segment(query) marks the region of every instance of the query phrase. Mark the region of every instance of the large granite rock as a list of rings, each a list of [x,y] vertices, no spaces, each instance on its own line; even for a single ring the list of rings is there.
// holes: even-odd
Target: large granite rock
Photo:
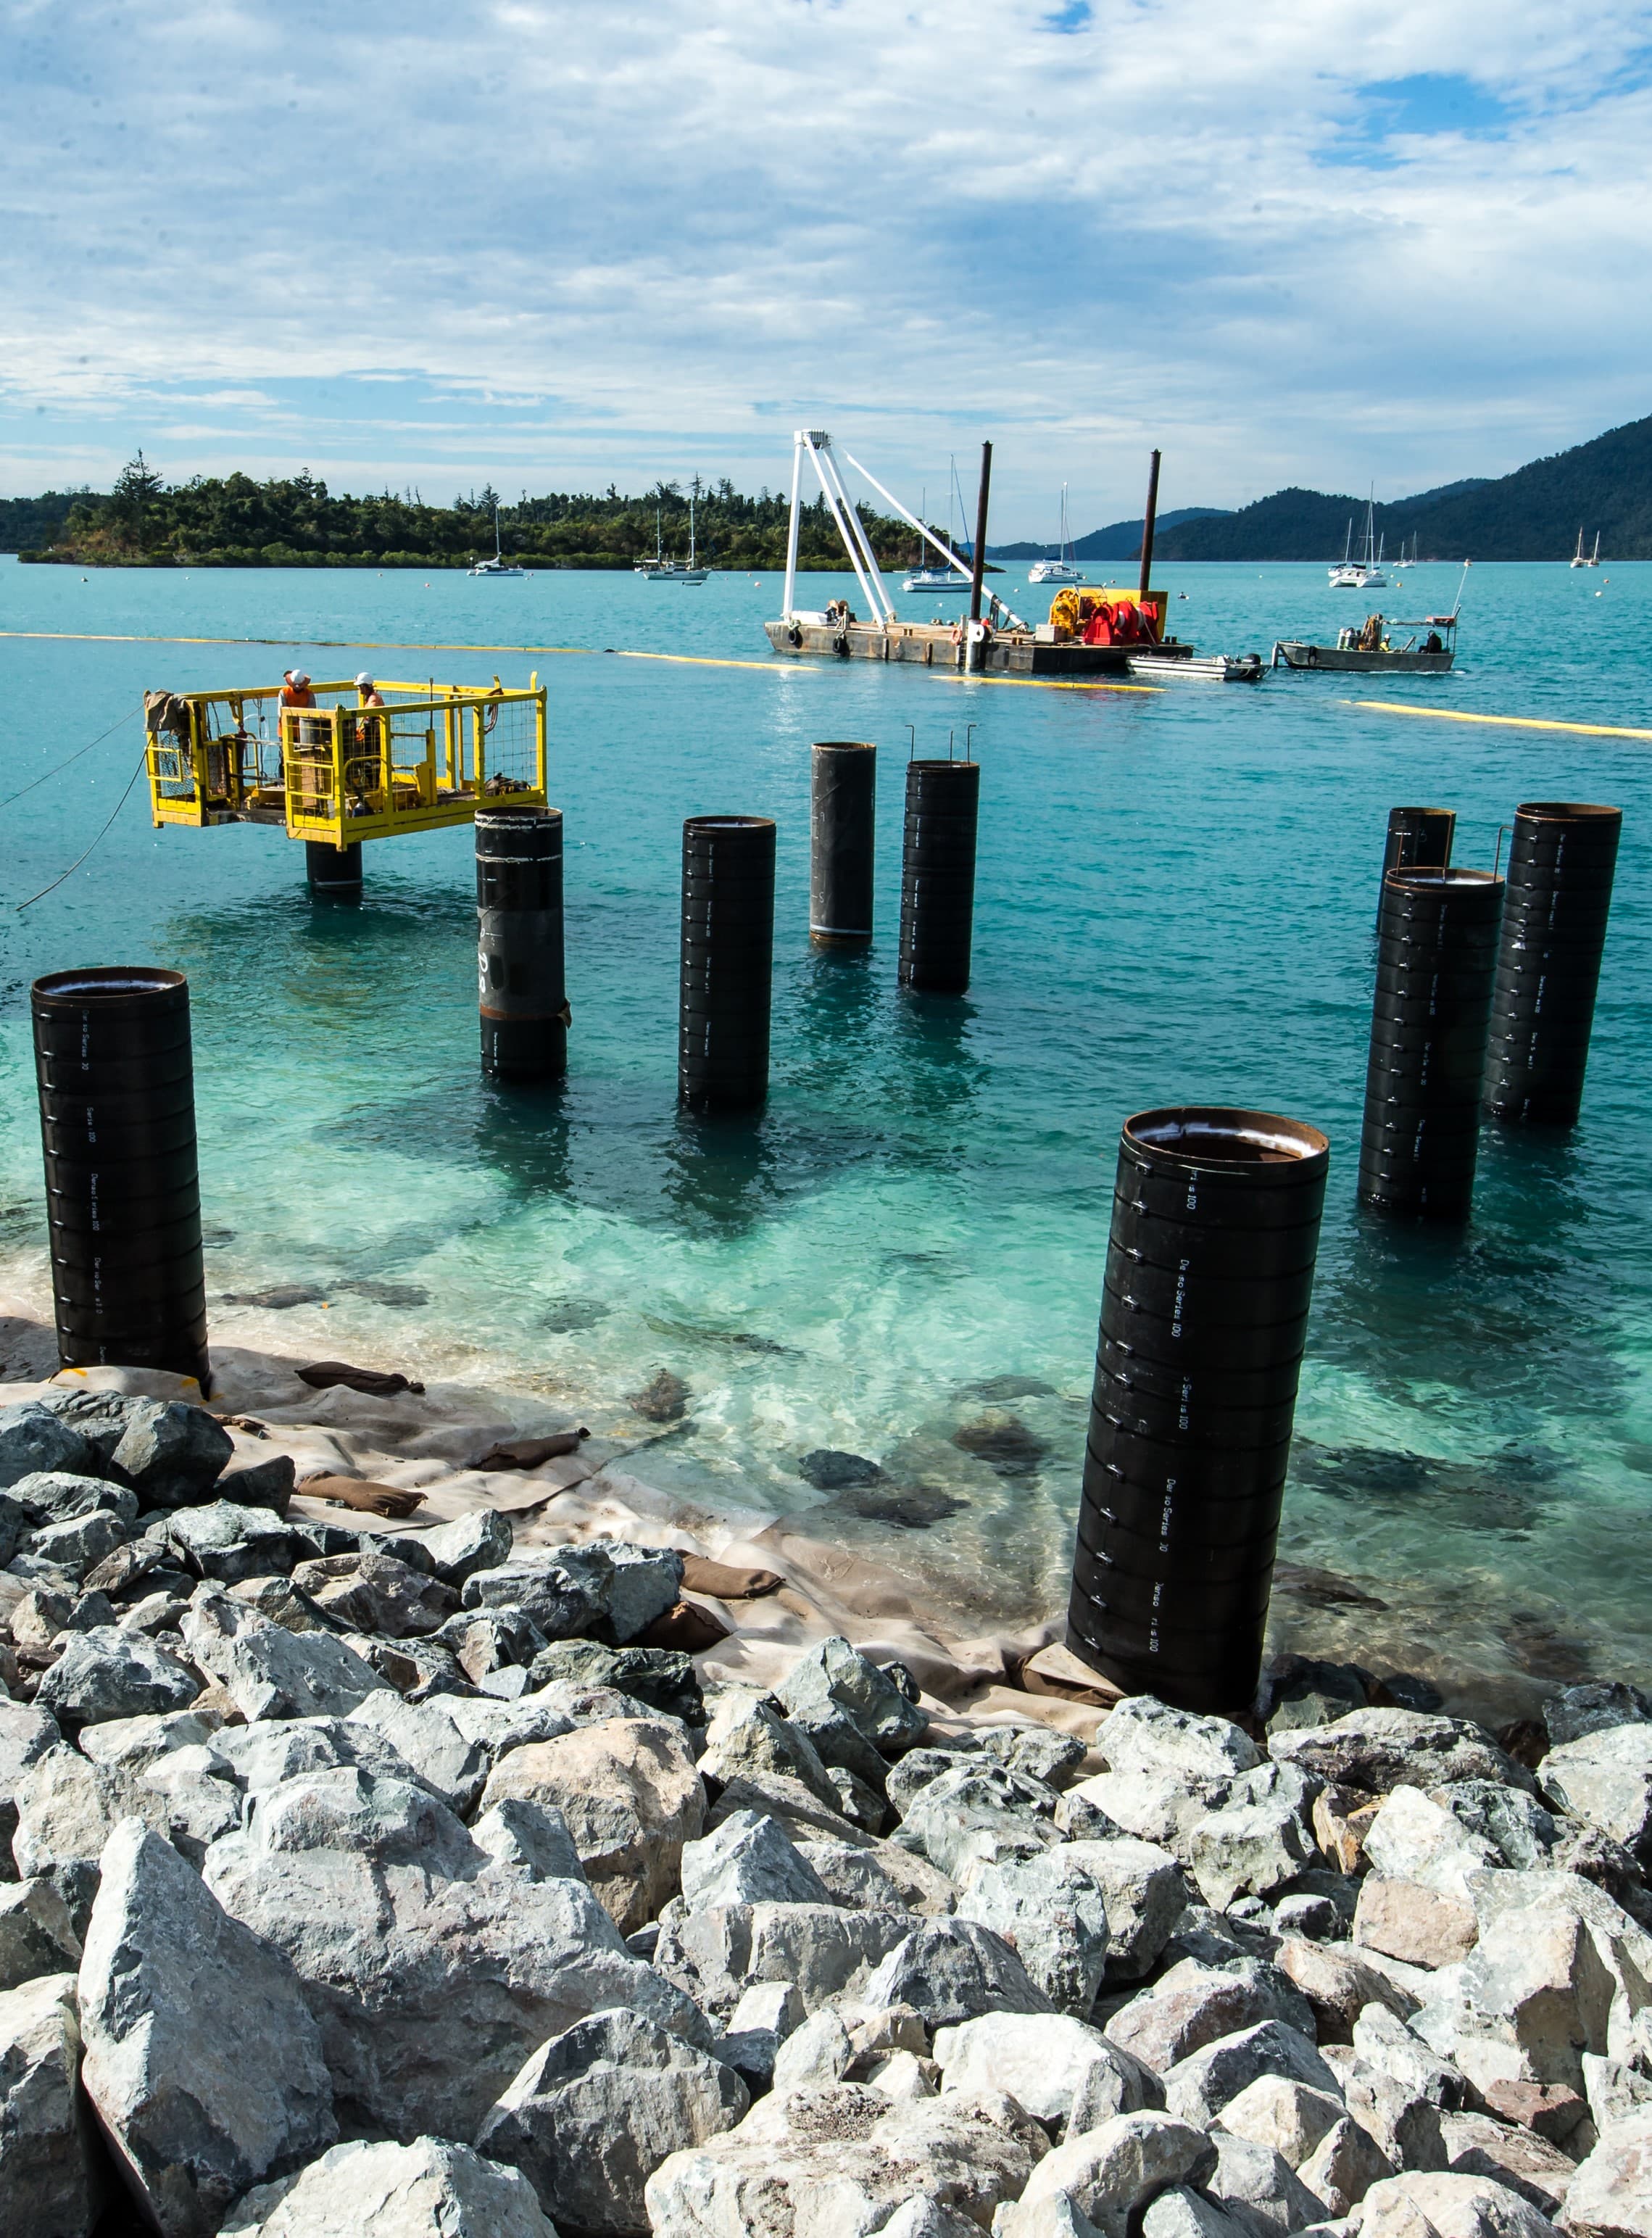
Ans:
[[[1163,2113],[1146,2111],[1120,2116],[1068,2139],[1035,2168],[1017,2206],[995,2228],[998,2238],[1028,2238],[1045,2227],[1034,2218],[1047,2203],[1064,2197],[1107,2238],[1124,2238],[1136,2216],[1160,2193],[1180,2184],[1198,2185],[1215,2168],[1218,2148],[1201,2129]]]
[[[199,1589],[181,1624],[182,1637],[191,1659],[221,1684],[248,1720],[347,1715],[369,1693],[387,1685],[369,1664],[339,1639],[320,1632],[298,1635],[261,1616],[243,1601],[215,1586]]]
[[[824,1904],[835,1900],[819,1875],[773,1817],[740,1811],[729,1817],[704,1838],[686,1843],[681,1857],[682,1901],[691,1909],[768,1902]],[[898,1908],[899,1899],[888,1880],[889,1908]]]
[[[1136,2111],[1155,2102],[1146,2095],[1153,2083],[1138,2065],[1094,2028],[1069,2016],[996,2012],[936,2032],[932,2049],[947,2091],[1005,2093],[1047,2125],[1066,2124],[1079,2098],[1090,2106],[1104,2095],[1120,2100],[1108,2111]],[[1106,2070],[1103,2082],[1094,2079],[1096,2069]]]
[[[671,1905],[661,1923],[655,1963],[707,2012],[726,2020],[750,1986],[765,1983],[790,1983],[809,2011],[848,1991],[862,1996],[875,1970],[924,1922],[910,1913],[881,1909],[853,1913],[833,1905],[762,1903],[678,1911]]]
[[[615,2010],[584,2020],[536,2050],[486,2116],[476,2140],[482,2154],[521,2168],[564,2238],[644,2238],[649,2228],[644,2194],[648,2179],[672,2153],[690,2150],[737,2125],[750,2108],[746,2087],[733,2069],[633,2013]]]
[[[1059,2010],[1081,2018],[1088,2014],[1103,1976],[1109,1943],[1109,1927],[1103,1890],[1067,1844],[972,1867],[957,1903],[955,1917],[992,1930],[1016,1953],[1028,1976]]]
[[[1549,1800],[1622,1844],[1634,1855],[1644,1871],[1652,1870],[1652,1724],[1636,1721],[1595,1730],[1550,1751],[1539,1765],[1539,1782]]]
[[[203,1408],[182,1402],[143,1400],[129,1407],[124,1431],[112,1455],[113,1468],[137,1491],[145,1509],[178,1507],[203,1500],[234,1454],[234,1443],[228,1433]]]
[[[1564,2224],[1578,2238],[1652,2238],[1652,2107],[1610,2123],[1577,2170],[1566,2192]]]
[[[77,2085],[81,2047],[74,1974],[44,1975],[0,1996],[0,2228],[20,2238],[86,2238],[96,2220],[108,2188],[106,2156]]]
[[[684,1844],[700,1837],[704,1823],[705,1792],[679,1727],[664,1721],[621,1718],[576,1730],[559,1738],[515,1749],[489,1777],[481,1799],[485,1809],[513,1796],[552,1805],[561,1811],[591,1885],[624,1933],[652,1920],[678,1887]]]
[[[63,1896],[50,1878],[39,1877],[0,1885],[0,1992],[8,1991],[34,1979],[77,1969],[82,1953],[81,1941]]]
[[[0,1409],[0,1487],[11,1487],[18,1480],[37,1472],[56,1472],[94,1476],[100,1473],[96,1453],[90,1445],[53,1411],[36,1400]]]
[[[249,2191],[222,2226],[223,2238],[558,2238],[526,2180],[517,2171],[483,2158],[467,2145],[437,2136],[421,2136],[408,2144],[350,2142],[336,2146],[295,2176]]]
[[[228,2205],[250,2185],[301,2165],[338,2135],[319,2030],[289,1963],[255,1934],[229,1917],[178,1853],[137,1819],[117,1826],[102,1854],[101,1883],[79,1974],[83,2085],[147,2217],[169,2238],[203,2238],[218,2229]]]
[[[840,2238],[895,2228],[894,2214],[919,2200],[986,2228],[996,2207],[1020,2195],[1047,2144],[1036,2123],[1007,2098],[958,2095],[896,2104],[874,2088],[842,2082],[824,2089],[764,2098],[736,2129],[666,2161],[645,2186],[646,2208],[653,2238]]]
[[[226,1910],[287,1955],[317,2018],[343,2124],[396,2137],[470,2135],[534,2049],[594,2011],[629,2007],[693,2043],[707,2041],[707,2023],[684,1994],[628,1951],[618,1929],[587,1886],[565,1878],[542,1878],[475,1843],[466,1855],[446,1847],[436,1860],[320,1846],[265,1850],[261,1812],[250,1828],[216,1843],[205,1859],[206,1882]]]
[[[1395,1708],[1366,1708],[1320,1727],[1278,1731],[1269,1737],[1269,1755],[1329,1782],[1384,1796],[1401,1785],[1429,1790],[1455,1782],[1483,1779],[1530,1790],[1532,1778],[1475,1725],[1442,1716]]]
[[[1052,2011],[1052,2001],[1032,1980],[1014,1952],[1001,1937],[971,1921],[957,1918],[927,1919],[891,1951],[867,1982],[864,2002],[874,2006],[910,2005],[919,2011],[931,2027],[955,2025],[995,2011],[1028,2014]]]
[[[70,1634],[59,1658],[43,1675],[36,1697],[36,1708],[51,1713],[66,1730],[109,1720],[186,1709],[202,1691],[199,1676],[159,1643],[140,1633],[109,1626]]]

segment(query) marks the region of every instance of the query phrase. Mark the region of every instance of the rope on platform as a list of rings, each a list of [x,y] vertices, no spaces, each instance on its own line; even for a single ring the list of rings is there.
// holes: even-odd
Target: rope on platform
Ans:
[[[1541,718],[1479,713],[1375,701],[1350,700],[1341,703],[1364,710],[1386,712],[1407,717],[1596,736],[1652,739],[1652,730]]]
[[[0,801],[0,810],[3,810],[30,791],[59,774],[83,755],[102,743],[127,723],[142,712],[140,706],[125,712],[108,730],[67,758],[64,761]]]
[[[60,877],[17,907],[18,914],[55,890],[86,861],[100,843],[118,816],[139,777],[143,774],[147,765],[148,738],[132,774],[109,816],[89,844]]]

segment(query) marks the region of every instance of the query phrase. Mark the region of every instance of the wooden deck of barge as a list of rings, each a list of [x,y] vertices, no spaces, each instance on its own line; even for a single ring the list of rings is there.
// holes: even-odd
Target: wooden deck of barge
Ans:
[[[828,658],[908,662],[962,672],[967,651],[960,632],[949,625],[895,622],[885,626],[856,620],[844,626],[794,618],[766,621],[764,629],[774,652],[787,658]],[[976,672],[1055,678],[1106,674],[1127,675],[1130,653],[1144,646],[1041,641],[1035,633],[1006,631],[995,633],[977,649]],[[1167,659],[1189,657],[1194,648],[1173,638],[1150,646],[1153,654]]]

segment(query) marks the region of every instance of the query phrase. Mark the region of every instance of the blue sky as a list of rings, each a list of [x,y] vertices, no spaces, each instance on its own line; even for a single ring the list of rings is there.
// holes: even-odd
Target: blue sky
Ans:
[[[1240,504],[1287,481],[1390,494],[1512,466],[1652,410],[1647,224],[1652,123],[1648,10],[1605,1],[1585,14],[1519,0],[1353,5],[1351,0],[670,0],[578,8],[556,0],[362,0],[348,10],[257,0],[0,0],[0,494],[109,478],[139,442],[168,474],[309,468],[337,487],[632,488],[697,471],[751,487],[785,481],[794,424],[827,426],[911,501],[995,438],[995,534],[1051,536],[1063,480],[1079,532],[1139,508],[1147,448],[1165,448],[1164,503]]]

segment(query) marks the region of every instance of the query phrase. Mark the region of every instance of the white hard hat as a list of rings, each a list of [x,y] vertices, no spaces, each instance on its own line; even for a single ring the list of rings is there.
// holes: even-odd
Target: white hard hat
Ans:
[[[374,683],[374,679],[371,673],[364,671],[357,675],[354,680],[358,688],[373,689]]]
[[[310,675],[301,668],[294,668],[287,672],[287,680],[295,686],[306,686],[311,682]]]

